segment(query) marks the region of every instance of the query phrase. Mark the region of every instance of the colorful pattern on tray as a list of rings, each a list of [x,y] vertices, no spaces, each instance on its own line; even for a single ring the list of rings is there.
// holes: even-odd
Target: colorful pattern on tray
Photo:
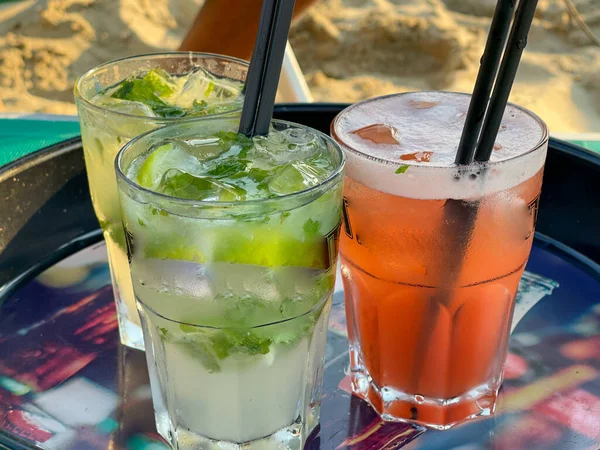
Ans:
[[[30,448],[66,450],[88,449],[167,450],[155,431],[144,353],[118,347],[117,324],[103,244],[98,244],[70,257],[42,274],[0,305],[0,444]],[[545,250],[535,246],[528,268],[538,274],[527,273],[520,288],[520,301],[541,301],[520,323],[513,334],[498,415],[494,417],[469,423],[446,432],[427,431],[404,424],[384,424],[364,402],[352,396],[345,372],[348,362],[345,318],[341,286],[336,287],[328,341],[321,429],[307,448],[311,450],[324,449],[387,450],[398,449],[410,442],[410,449],[487,448],[534,449],[597,449],[600,445],[600,304],[595,304],[600,282]]]

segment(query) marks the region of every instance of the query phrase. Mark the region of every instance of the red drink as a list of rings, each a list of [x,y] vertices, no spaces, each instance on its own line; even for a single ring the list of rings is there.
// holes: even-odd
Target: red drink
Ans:
[[[345,150],[348,160],[345,187],[345,232],[341,233],[341,259],[348,320],[354,393],[369,401],[385,420],[405,420],[444,429],[467,418],[492,414],[501,382],[516,290],[530,252],[547,145],[547,130],[542,121],[531,113],[509,104],[491,162],[458,168],[453,163],[470,96],[437,92],[404,94],[380,98],[353,105],[341,113],[332,124],[332,134]]]

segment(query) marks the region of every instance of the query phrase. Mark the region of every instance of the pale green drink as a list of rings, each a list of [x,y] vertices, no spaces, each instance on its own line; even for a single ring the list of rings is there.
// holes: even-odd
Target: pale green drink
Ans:
[[[125,147],[117,159],[118,184],[130,256],[133,285],[142,320],[158,431],[177,449],[239,449],[300,449],[318,422],[327,324],[334,286],[341,213],[343,155],[335,143],[321,133],[299,125],[275,121],[269,136],[250,139],[235,133],[238,121],[213,119],[190,125],[174,125],[140,137]]]
[[[121,223],[114,170],[114,158],[123,145],[131,139],[149,130],[173,123],[201,120],[206,117],[234,115],[239,114],[243,100],[241,92],[247,71],[247,63],[239,60],[218,55],[187,53],[169,53],[134,57],[110,62],[95,68],[83,75],[76,83],[75,96],[80,120],[85,159],[93,205],[106,241],[119,322],[121,342],[125,345],[140,349],[144,348],[139,318],[135,305],[125,247],[125,239]]]

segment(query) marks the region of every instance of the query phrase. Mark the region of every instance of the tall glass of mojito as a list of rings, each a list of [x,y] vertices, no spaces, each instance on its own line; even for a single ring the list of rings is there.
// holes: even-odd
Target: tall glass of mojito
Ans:
[[[512,104],[507,105],[491,161],[456,167],[454,160],[470,100],[470,95],[438,92],[422,92],[386,96],[356,104],[339,113],[332,125],[332,134],[344,149],[348,162],[344,199],[345,225],[341,240],[341,262],[349,329],[353,392],[368,401],[384,419],[407,421],[443,429],[470,418],[492,414],[501,383],[517,287],[530,253],[548,141],[547,127],[536,115]]]
[[[85,160],[93,205],[104,235],[107,247],[113,287],[117,309],[121,342],[125,345],[140,349],[144,349],[140,322],[135,304],[126,254],[125,237],[122,228],[114,169],[114,158],[123,145],[134,137],[152,129],[172,123],[186,122],[212,116],[239,115],[243,101],[241,92],[247,71],[247,62],[219,55],[195,53],[164,53],[139,56],[116,60],[99,66],[82,75],[75,84],[74,92],[80,120]]]
[[[339,147],[328,136],[304,126],[273,120],[269,136],[249,138],[237,133],[238,120],[220,118],[164,127],[130,141],[120,152],[115,163],[134,291],[142,322],[157,424],[160,434],[176,448],[299,449],[318,422],[327,324],[334,284],[340,223],[344,157]]]

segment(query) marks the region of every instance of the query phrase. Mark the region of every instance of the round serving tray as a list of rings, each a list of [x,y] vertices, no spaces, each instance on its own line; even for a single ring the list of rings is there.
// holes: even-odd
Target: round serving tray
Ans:
[[[0,219],[0,449],[118,450],[158,450],[167,448],[155,432],[144,353],[120,346],[105,251],[89,199],[80,139],[74,139],[34,153],[0,169],[0,197],[3,201]],[[598,156],[567,143],[552,140],[548,157],[535,242],[520,290],[520,301],[536,303],[514,329],[498,411],[494,417],[478,420],[441,433],[403,424],[383,424],[366,404],[350,394],[346,372],[348,353],[341,285],[336,287],[328,340],[321,427],[306,448],[371,450],[407,448],[414,449],[600,449],[600,266],[600,238],[597,233],[600,163]],[[329,122],[345,105],[279,105],[276,110],[276,117],[302,123],[328,133]]]

